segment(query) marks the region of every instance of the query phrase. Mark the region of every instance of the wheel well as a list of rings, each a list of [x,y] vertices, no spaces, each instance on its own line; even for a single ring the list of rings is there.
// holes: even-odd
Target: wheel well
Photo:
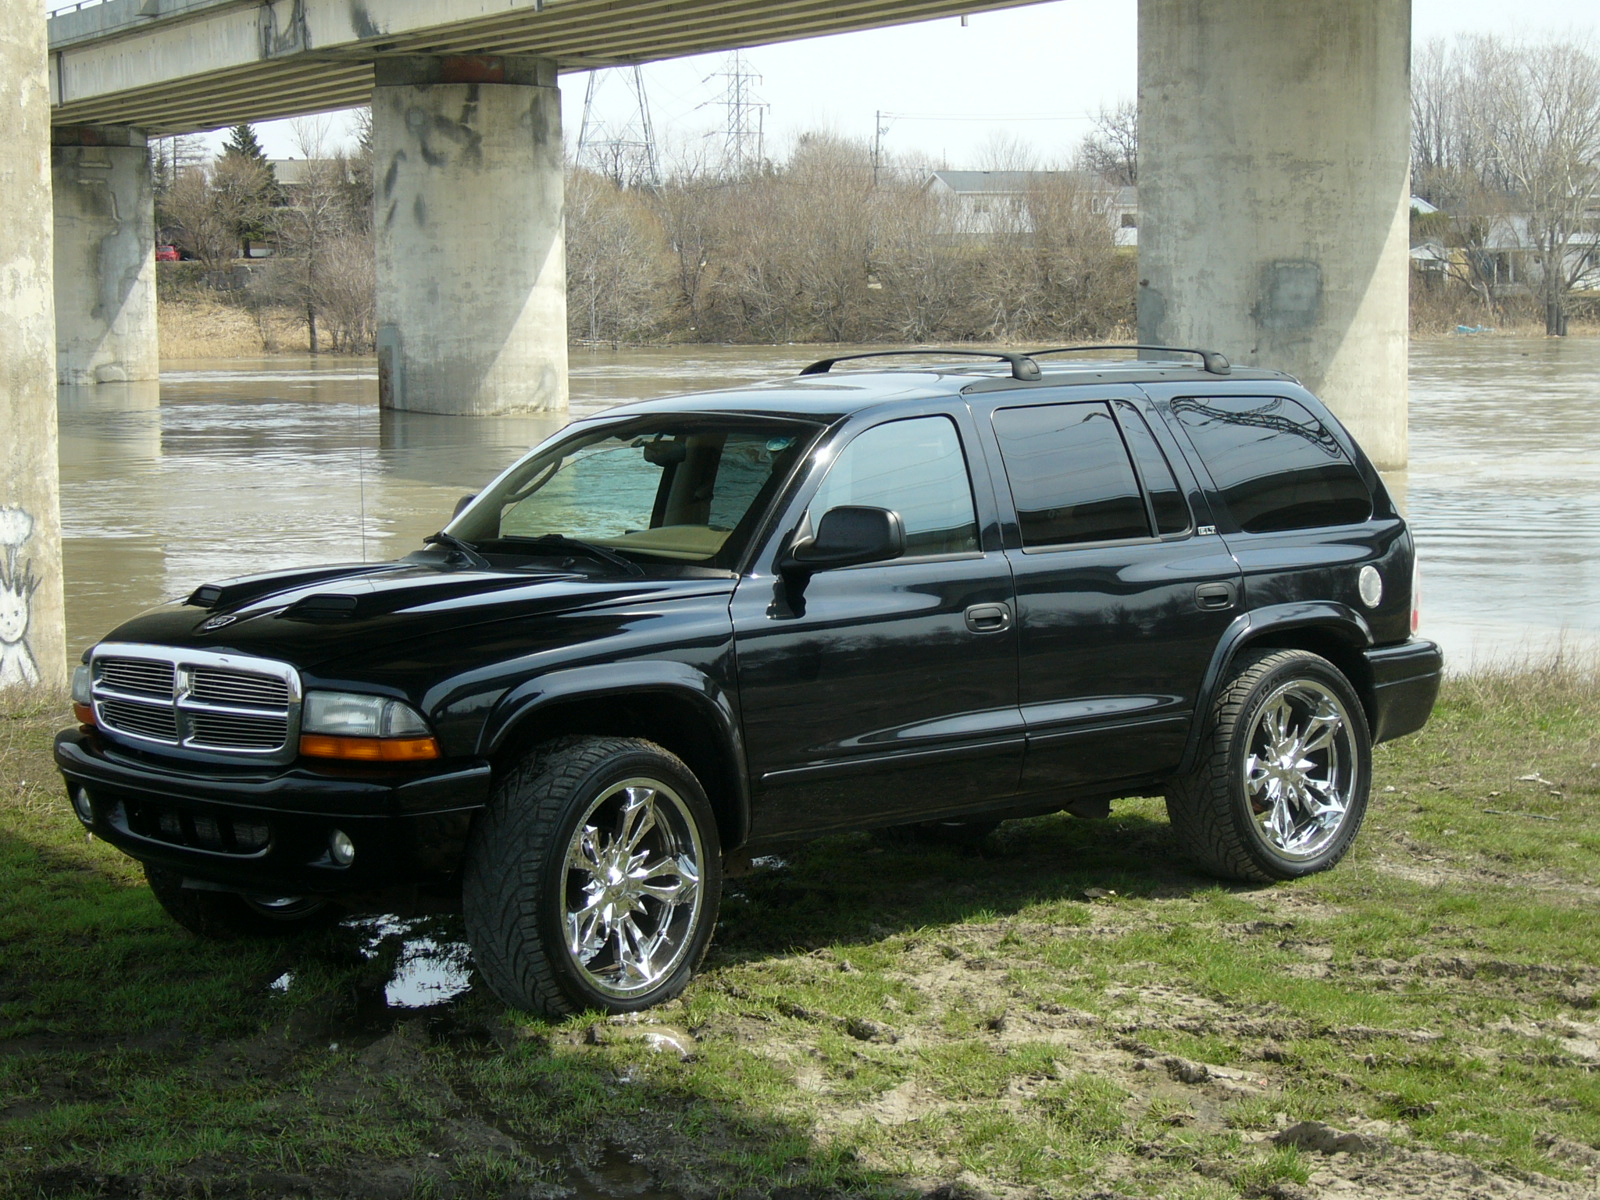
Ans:
[[[611,736],[639,738],[653,742],[680,758],[699,780],[717,818],[719,839],[725,852],[742,844],[745,833],[739,760],[714,721],[691,700],[664,692],[646,692],[560,700],[521,718],[501,742],[491,759],[497,776],[538,743],[565,736]]]
[[[1307,651],[1319,655],[1334,665],[1350,683],[1360,700],[1370,730],[1374,719],[1375,695],[1371,670],[1365,656],[1342,632],[1328,627],[1308,626],[1281,630],[1269,630],[1240,644],[1235,650],[1234,658],[1248,651],[1290,649]]]

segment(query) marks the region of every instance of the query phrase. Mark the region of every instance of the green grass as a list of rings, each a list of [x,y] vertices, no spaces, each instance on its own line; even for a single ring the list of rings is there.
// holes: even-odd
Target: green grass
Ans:
[[[1373,807],[1356,851],[1336,870],[1290,886],[1222,886],[1186,868],[1156,799],[1121,802],[1108,822],[1055,817],[1008,823],[975,854],[888,847],[861,835],[796,847],[785,866],[732,882],[713,955],[684,998],[635,1023],[526,1020],[475,989],[433,1010],[391,1010],[383,996],[404,940],[347,929],[287,945],[208,945],[165,919],[129,859],[83,837],[48,759],[56,705],[0,715],[0,1170],[0,1197],[96,1195],[142,1188],[146,1196],[310,1194],[449,1196],[551,1195],[559,1187],[666,1190],[697,1197],[775,1192],[891,1197],[937,1187],[1064,1197],[1103,1191],[1209,1200],[1284,1194],[1369,1170],[1394,1190],[1441,1197],[1461,1189],[1460,1162],[1541,1195],[1539,1179],[1592,1180],[1600,1147],[1600,693],[1593,669],[1570,663],[1451,679],[1425,732],[1378,749]],[[1271,1140],[1305,1119],[1380,1138],[1388,1153],[1369,1164]],[[460,925],[442,916],[412,928],[449,944]],[[655,1030],[680,1039],[687,1058],[639,1035]]]

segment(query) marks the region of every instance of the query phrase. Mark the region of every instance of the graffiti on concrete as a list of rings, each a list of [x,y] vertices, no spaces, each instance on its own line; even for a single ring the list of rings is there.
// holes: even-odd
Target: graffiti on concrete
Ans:
[[[0,506],[0,688],[37,685],[40,680],[40,671],[27,641],[32,598],[39,584],[31,563],[21,557],[22,546],[33,534],[33,518],[21,507]]]

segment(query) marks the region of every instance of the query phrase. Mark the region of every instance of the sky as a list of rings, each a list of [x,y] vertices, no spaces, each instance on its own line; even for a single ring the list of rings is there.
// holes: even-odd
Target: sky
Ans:
[[[982,167],[998,141],[1024,143],[1041,165],[1065,164],[1101,109],[1135,97],[1137,0],[1057,0],[1017,8],[892,28],[755,48],[740,55],[753,95],[767,106],[762,113],[766,156],[782,160],[798,135],[815,130],[870,141],[880,111],[884,152],[893,157],[920,157],[957,169]],[[703,147],[719,151],[726,138],[729,55],[720,54],[648,64],[642,73],[657,141],[667,159]],[[1600,3],[1588,0],[1413,0],[1414,43],[1465,33],[1490,33],[1510,37],[1588,37],[1600,48]],[[634,119],[637,108],[624,69],[600,73],[595,90],[594,116],[618,131]],[[562,76],[564,123],[569,146],[577,143],[589,75],[576,73]],[[297,157],[291,122],[260,125],[257,134],[270,157]],[[327,126],[333,141],[343,140],[348,122],[337,116]],[[68,7],[57,0],[45,0],[46,9]]]

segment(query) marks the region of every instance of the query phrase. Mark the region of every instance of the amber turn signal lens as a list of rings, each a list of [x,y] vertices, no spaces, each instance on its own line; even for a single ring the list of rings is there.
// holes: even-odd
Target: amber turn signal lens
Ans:
[[[73,709],[75,717],[80,724],[94,726],[96,722],[92,705],[80,702],[74,702]]]
[[[308,734],[301,737],[300,752],[303,756],[354,761],[404,762],[435,759],[441,756],[437,741],[433,737],[411,738],[384,738],[350,737]]]

